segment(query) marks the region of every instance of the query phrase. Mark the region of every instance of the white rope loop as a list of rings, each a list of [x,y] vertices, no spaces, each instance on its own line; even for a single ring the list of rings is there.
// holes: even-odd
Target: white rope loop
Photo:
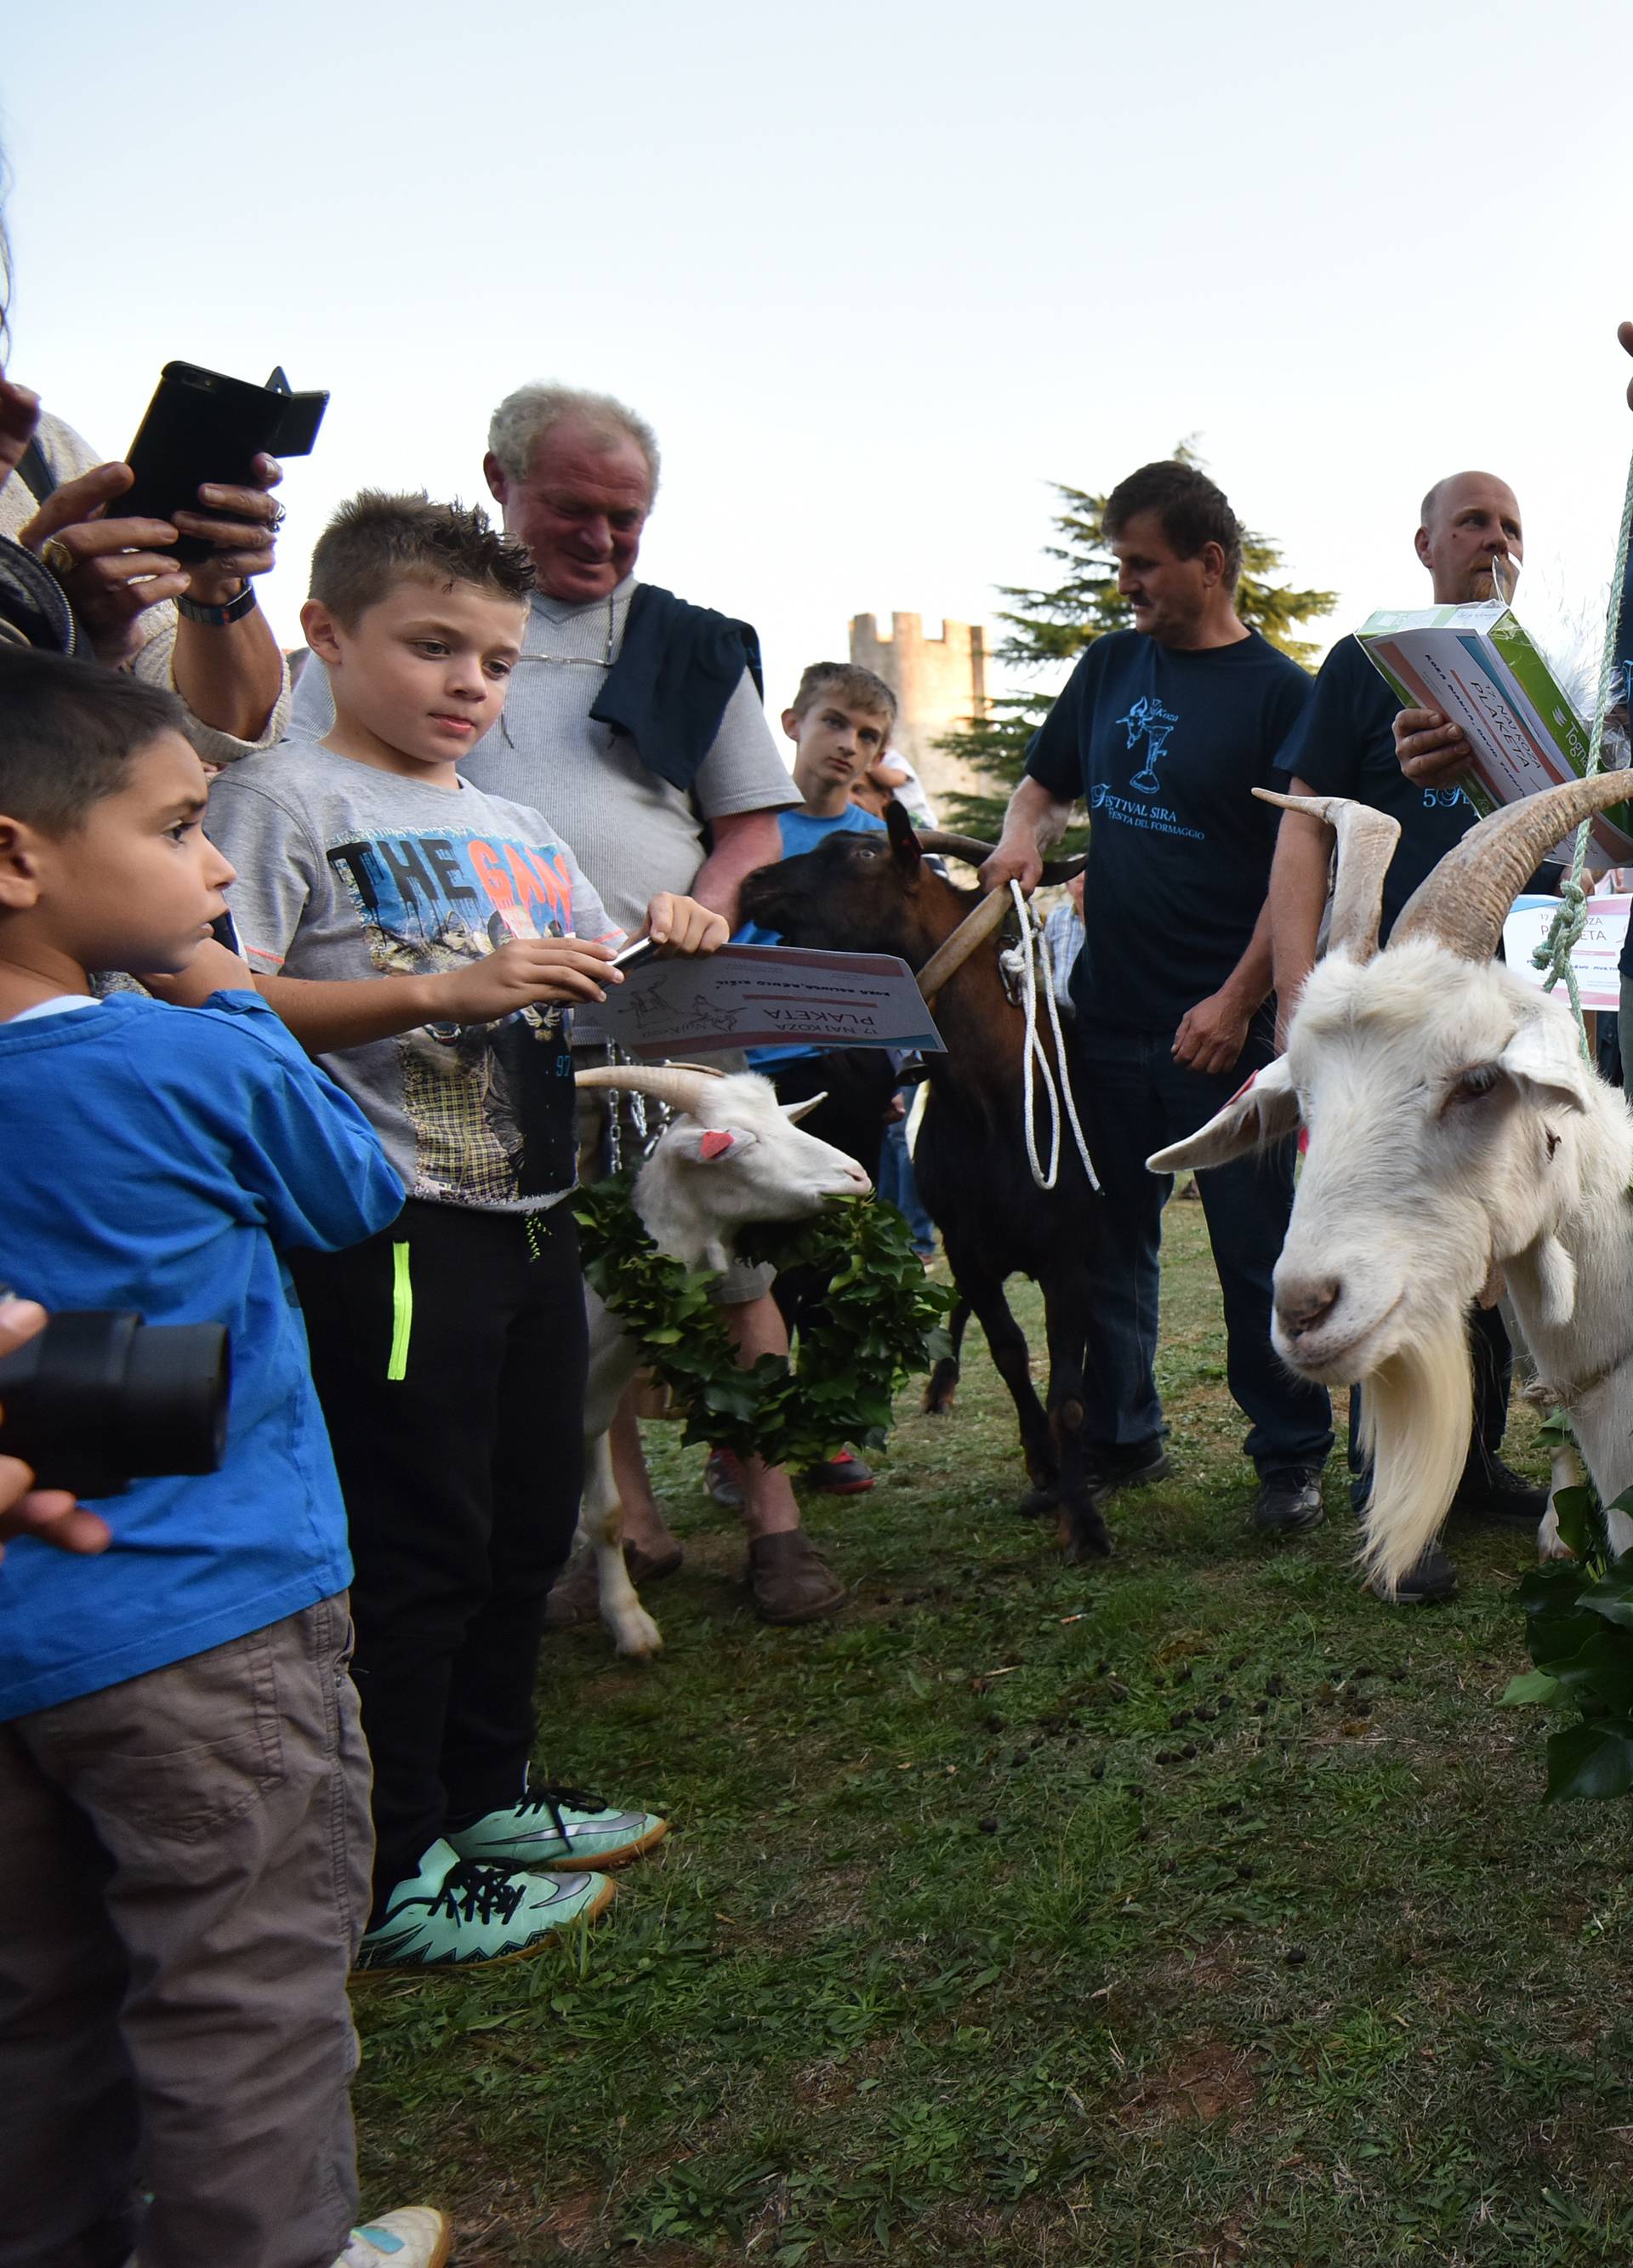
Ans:
[[[1098,1193],[1100,1189],[1077,1110],[1053,980],[1047,959],[1041,953],[1042,931],[1017,882],[1008,885],[1019,917],[1025,1012],[1025,1038],[1023,1052],[1024,1128],[1028,1162],[1036,1186],[1051,1192],[1057,1183],[1062,1143],[1062,1100],[1091,1189]],[[1049,1111],[1049,1160],[1047,1174],[1039,1159],[1035,1133],[1035,1082],[1040,1072]],[[1043,990],[1055,1044],[1055,1064],[1058,1068],[1058,1081],[1037,1028],[1038,963],[1043,959]]]
[[[1585,818],[1578,830],[1570,872],[1561,888],[1561,904],[1546,939],[1533,953],[1533,966],[1547,974],[1543,990],[1550,992],[1563,980],[1578,1027],[1584,1055],[1591,1060],[1578,979],[1570,955],[1584,930],[1587,901],[1581,880],[1593,820]],[[1633,530],[1633,464],[1630,460],[1619,530],[1597,695],[1584,777],[1593,777],[1600,768],[1606,718],[1615,696],[1615,637]]]

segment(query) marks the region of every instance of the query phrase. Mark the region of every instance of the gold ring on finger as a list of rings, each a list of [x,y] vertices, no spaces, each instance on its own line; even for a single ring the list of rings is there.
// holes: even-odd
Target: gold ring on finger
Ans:
[[[78,563],[72,550],[60,537],[51,536],[41,545],[38,556],[49,573],[60,581],[76,570]]]

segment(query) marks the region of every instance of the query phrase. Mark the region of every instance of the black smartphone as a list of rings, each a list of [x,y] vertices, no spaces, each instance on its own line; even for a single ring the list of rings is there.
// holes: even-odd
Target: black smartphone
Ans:
[[[262,453],[283,458],[311,453],[329,398],[327,392],[292,393],[282,371],[276,369],[263,387],[184,362],[169,362],[125,460],[136,475],[133,486],[109,508],[117,517],[168,519],[178,510],[199,511],[198,489],[204,483],[251,485],[255,456]],[[210,546],[201,539],[181,535],[173,549],[179,561],[195,561],[209,556]]]
[[[642,966],[659,950],[651,939],[644,937],[625,946],[614,954],[611,964],[614,968],[624,969]]]

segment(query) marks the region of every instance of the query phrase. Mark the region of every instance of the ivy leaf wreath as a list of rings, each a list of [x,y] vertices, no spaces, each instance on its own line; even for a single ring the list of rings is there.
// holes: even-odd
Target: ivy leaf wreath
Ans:
[[[684,1438],[759,1455],[773,1465],[818,1463],[847,1444],[877,1448],[886,1438],[894,1393],[905,1379],[931,1366],[945,1345],[944,1318],[956,1299],[952,1288],[928,1280],[905,1222],[895,1208],[870,1201],[831,1200],[819,1215],[792,1224],[755,1224],[739,1232],[736,1251],[745,1262],[817,1271],[825,1278],[825,1320],[800,1332],[797,1361],[769,1354],[743,1367],[711,1292],[718,1278],[658,1253],[629,1198],[635,1174],[624,1172],[579,1191],[575,1205],[587,1281],[636,1341],[644,1361],[686,1409]]]

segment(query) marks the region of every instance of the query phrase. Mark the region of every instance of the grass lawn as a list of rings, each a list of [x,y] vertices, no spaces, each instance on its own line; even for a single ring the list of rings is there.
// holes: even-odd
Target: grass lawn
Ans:
[[[1541,1808],[1542,1719],[1493,1705],[1522,1656],[1512,1584],[1530,1556],[1523,1538],[1453,1534],[1463,1593],[1445,1609],[1386,1610],[1357,1587],[1341,1465],[1328,1469],[1329,1526],[1279,1549],[1244,1531],[1253,1474],[1241,1458],[1199,1206],[1170,1209],[1163,1367],[1177,1480],[1113,1505],[1117,1557],[1089,1570],[1063,1566],[1050,1535],[1016,1515],[1022,1483],[1009,1406],[974,1329],[961,1404],[950,1421],[905,1414],[872,1495],[812,1508],[812,1528],[854,1586],[841,1619],[786,1633],[757,1625],[739,1588],[742,1540],[701,1492],[701,1454],[651,1428],[652,1455],[688,1550],[687,1568],[648,1594],[668,1648],[651,1667],[619,1665],[599,1631],[551,1646],[541,1687],[541,1758],[554,1773],[668,1813],[676,1831],[578,1948],[457,1980],[368,1984],[355,1997],[366,2052],[357,2098],[367,2204],[438,2198],[458,2214],[460,2263],[993,2263],[1164,2268],[1169,2264],[1450,2264],[1541,2268],[1633,2259],[1633,1899],[1625,1806]],[[1526,1417],[1515,1419],[1516,1460],[1538,1472]]]

